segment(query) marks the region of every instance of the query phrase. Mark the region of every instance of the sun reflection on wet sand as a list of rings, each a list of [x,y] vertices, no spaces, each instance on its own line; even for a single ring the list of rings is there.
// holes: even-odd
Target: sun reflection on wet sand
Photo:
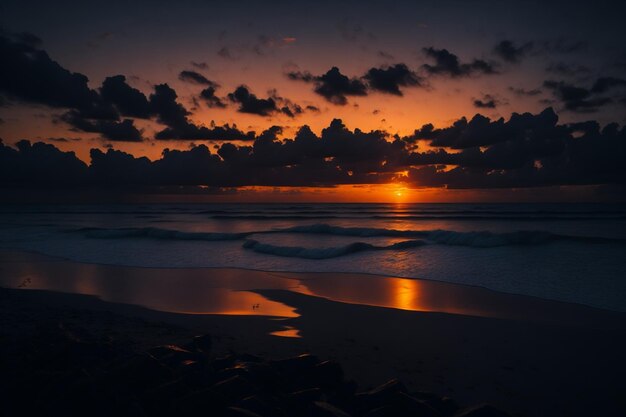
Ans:
[[[301,336],[299,330],[294,327],[290,326],[284,326],[284,329],[282,330],[275,331],[270,333],[270,335],[281,337],[294,338],[301,338]]]
[[[77,263],[39,255],[0,251],[0,285],[12,288],[48,290],[97,296],[105,301],[138,305],[161,311],[190,314],[250,315],[284,318],[298,317],[295,307],[267,299],[254,290],[276,289],[324,298],[340,302],[415,311],[504,318],[545,320],[554,317],[557,312],[550,303],[526,297],[524,303],[532,303],[532,308],[519,309],[519,296],[499,293],[482,288],[457,285],[441,282],[348,273],[289,273],[234,269],[190,268],[143,268]],[[287,327],[274,335],[289,337],[298,337],[297,329]]]

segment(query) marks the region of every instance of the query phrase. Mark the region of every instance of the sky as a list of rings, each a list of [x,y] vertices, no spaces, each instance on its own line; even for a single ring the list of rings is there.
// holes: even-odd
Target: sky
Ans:
[[[620,1],[575,2],[515,1],[298,1],[56,2],[4,0],[0,8],[0,184],[22,199],[74,195],[145,200],[228,201],[388,201],[396,202],[523,201],[623,201],[626,170],[626,6]]]

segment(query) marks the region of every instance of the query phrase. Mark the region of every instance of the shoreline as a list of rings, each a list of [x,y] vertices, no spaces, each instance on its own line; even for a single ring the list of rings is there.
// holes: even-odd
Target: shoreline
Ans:
[[[353,305],[360,305],[418,312],[431,312],[465,316],[484,317],[552,324],[608,328],[625,322],[626,313],[573,303],[550,300],[530,296],[500,292],[477,286],[469,286],[438,281],[413,279],[358,273],[277,272],[239,268],[168,268],[138,267],[78,262],[33,252],[0,250],[0,286],[93,295],[107,302],[136,305],[157,311],[186,314],[262,315],[283,318],[292,318],[298,315],[292,306],[265,298],[262,291],[280,289]]]
[[[391,275],[363,272],[319,271],[268,270],[242,267],[217,267],[203,266],[195,267],[149,266],[118,264],[74,260],[66,257],[46,254],[38,251],[15,248],[0,247],[0,259],[5,263],[8,256],[16,256],[39,257],[38,261],[51,262],[65,262],[80,265],[88,265],[111,268],[151,271],[157,270],[183,272],[194,271],[204,271],[210,276],[212,272],[218,274],[230,271],[249,272],[257,274],[265,274],[288,280],[306,281],[319,278],[321,276],[340,276],[361,277],[377,279],[397,279],[414,281],[444,288],[457,288],[461,291],[477,291],[491,294],[495,297],[509,298],[514,301],[534,301],[540,303],[558,305],[565,308],[570,307],[578,309],[586,309],[590,312],[594,311],[626,316],[626,310],[614,310],[582,303],[541,297],[537,296],[503,291],[490,288],[483,286],[424,278],[396,275]],[[344,302],[350,302],[345,300],[334,300]],[[376,305],[381,307],[385,305]]]

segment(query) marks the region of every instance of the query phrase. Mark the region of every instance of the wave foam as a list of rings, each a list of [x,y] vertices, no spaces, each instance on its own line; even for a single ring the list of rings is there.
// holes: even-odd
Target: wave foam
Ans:
[[[250,249],[258,253],[268,254],[285,257],[294,257],[306,259],[328,259],[365,251],[382,250],[399,250],[423,246],[426,242],[419,240],[402,241],[386,246],[378,246],[363,242],[355,242],[344,246],[324,248],[309,248],[289,246],[280,246],[262,243],[255,240],[246,240],[242,248]]]

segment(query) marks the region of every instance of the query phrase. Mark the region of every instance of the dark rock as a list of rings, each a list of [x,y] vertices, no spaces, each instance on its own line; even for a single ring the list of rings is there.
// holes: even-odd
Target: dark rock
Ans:
[[[196,351],[206,354],[210,353],[212,346],[212,337],[207,334],[206,335],[202,335],[194,337],[193,341],[193,345]]]
[[[308,354],[305,354],[298,356],[280,360],[271,361],[270,364],[273,368],[282,373],[286,375],[290,375],[299,374],[303,372],[309,371],[319,363],[318,358],[312,355]]]
[[[262,358],[258,356],[250,354],[237,354],[236,357],[237,362],[256,363],[264,362],[266,361]]]
[[[237,407],[227,407],[223,414],[222,413],[223,417],[261,417],[260,415],[252,411]]]
[[[237,403],[236,406],[252,411],[263,417],[284,417],[294,415],[292,414],[286,414],[284,410],[285,407],[284,400],[265,395],[256,394],[245,398]]]
[[[175,405],[175,409],[183,413],[187,413],[202,410],[206,412],[213,410],[217,410],[232,405],[238,401],[248,396],[254,391],[254,387],[246,380],[240,376],[234,376],[205,389],[199,390],[181,398]]]
[[[357,394],[355,398],[356,403],[355,407],[359,412],[359,414],[390,404],[396,393],[406,393],[407,391],[405,386],[398,379],[393,379],[369,391]]]
[[[211,368],[217,371],[229,368],[231,368],[235,365],[237,361],[237,357],[236,356],[231,354],[227,356],[219,358],[213,359],[211,362]]]
[[[480,405],[468,408],[455,415],[457,417],[510,417],[510,414],[500,410],[489,404]]]
[[[344,379],[343,369],[341,367],[338,363],[330,361],[325,361],[315,366],[312,373],[311,378],[317,386],[321,388],[324,391],[330,391],[336,389],[343,383]]]
[[[130,390],[141,391],[155,387],[165,383],[173,379],[173,375],[171,371],[152,356],[147,354],[135,355],[110,373],[106,379],[112,384],[119,384],[120,388],[123,387]]]
[[[264,385],[265,387],[276,386],[281,382],[281,375],[272,367],[268,363],[258,362],[244,362],[246,363],[241,363],[236,367],[243,369],[245,372],[245,376],[251,381],[255,383]]]
[[[350,414],[326,402],[316,401],[309,410],[310,414],[309,413],[310,417],[350,417]]]
[[[427,417],[440,417],[440,413],[425,402],[410,396],[402,392],[396,392],[390,402],[401,412],[399,414],[413,415]]]
[[[163,345],[150,349],[148,353],[165,365],[172,368],[185,367],[203,359],[197,353],[189,351],[176,345]]]
[[[315,401],[320,401],[322,398],[322,391],[318,388],[311,388],[294,392],[288,395],[289,401],[304,406],[309,404]]]

